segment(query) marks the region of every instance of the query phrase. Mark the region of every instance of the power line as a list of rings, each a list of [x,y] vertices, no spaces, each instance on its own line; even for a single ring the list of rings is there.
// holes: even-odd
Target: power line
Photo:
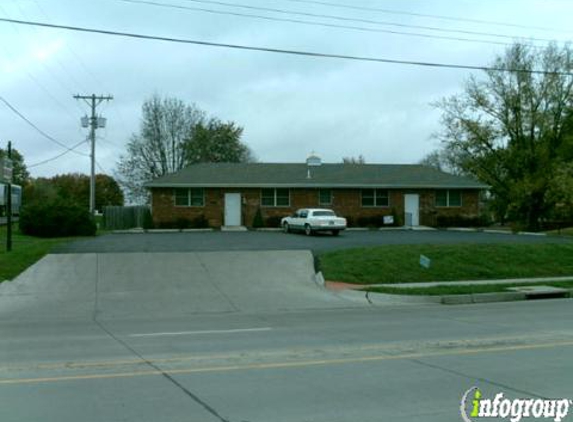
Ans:
[[[410,16],[452,21],[491,25],[525,29],[533,29],[543,31],[569,33],[573,32],[573,31],[563,29],[539,26],[524,25],[506,22],[494,21],[470,18],[459,17],[411,12],[389,9],[354,5],[315,0],[283,0],[288,2],[312,4],[335,7],[340,8],[382,13],[389,14]]]
[[[49,140],[55,143],[65,149],[69,152],[73,152],[79,155],[87,156],[89,155],[80,152],[74,151],[73,147],[71,148],[49,135],[37,126],[26,117],[17,109],[3,97],[0,95],[0,100],[12,111],[19,117],[44,137]]]
[[[28,169],[42,165],[55,160],[69,153],[70,152],[76,152],[75,149],[87,142],[87,138],[86,140],[81,141],[73,146],[68,150],[48,159],[35,163],[27,166]],[[83,154],[81,155],[85,155],[87,154]]]
[[[573,72],[563,72],[510,68],[432,62],[391,59],[377,57],[361,56],[284,49],[277,48],[213,42],[179,38],[132,33],[92,28],[53,24],[43,22],[23,21],[10,19],[0,18],[0,22],[6,22],[32,26],[38,26],[55,29],[59,29],[87,33],[93,33],[112,36],[119,36],[128,38],[207,46],[250,51],[254,51],[293,55],[308,57],[336,59],[358,61],[393,64],[443,68],[489,71],[500,72],[518,72],[532,74],[563,76],[573,76]]]
[[[212,14],[233,16],[253,19],[300,24],[310,26],[316,26],[340,29],[344,29],[365,32],[384,33],[396,35],[445,40],[449,40],[467,42],[507,46],[511,45],[511,43],[496,41],[446,36],[428,34],[366,27],[360,26],[345,25],[297,19],[273,17],[253,14],[229,11],[225,11],[196,7],[192,7],[173,4],[160,3],[147,0],[116,0],[127,3],[143,4],[161,7],[195,11]]]
[[[468,30],[450,29],[432,26],[416,25],[395,22],[358,18],[354,18],[345,16],[315,13],[257,6],[212,0],[185,0],[183,1],[204,4],[213,4],[223,6],[253,10],[257,10],[281,14],[314,17],[350,22],[357,22],[376,25],[404,28],[411,28],[439,32],[484,36],[508,39],[512,40],[520,37],[516,36],[489,32],[472,31]],[[119,0],[125,2],[134,3],[153,4],[168,7],[179,6],[150,1],[138,0]],[[529,37],[527,38],[532,41],[550,42],[554,40],[541,38]]]

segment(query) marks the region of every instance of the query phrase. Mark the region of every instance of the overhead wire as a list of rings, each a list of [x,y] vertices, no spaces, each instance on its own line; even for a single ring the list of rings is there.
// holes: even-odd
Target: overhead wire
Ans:
[[[216,47],[240,50],[264,52],[318,58],[322,58],[346,60],[381,63],[418,66],[442,68],[504,72],[519,72],[533,74],[564,76],[573,76],[573,72],[560,72],[540,70],[473,65],[446,63],[422,61],[393,59],[369,56],[362,56],[287,49],[206,41],[172,37],[151,35],[93,28],[29,21],[0,18],[0,22],[13,23],[23,25],[36,26],[71,31],[123,37],[137,39]]]
[[[514,40],[520,36],[488,32],[454,29],[433,26],[409,24],[403,23],[360,18],[320,13],[315,13],[296,10],[288,10],[276,8],[256,6],[240,3],[235,3],[213,0],[183,0],[181,1],[203,4],[211,4],[221,6],[238,8],[250,10],[256,10],[286,15],[294,15],[328,19],[349,22],[357,22],[375,25],[396,27],[401,28],[410,28],[426,30],[436,32],[455,33],[460,34],[484,36]],[[125,2],[136,3],[164,5],[168,7],[172,6],[166,3],[161,3],[149,0],[119,0]],[[531,41],[551,42],[553,40],[545,38],[527,37]]]
[[[72,151],[73,151],[80,146],[88,141],[89,140],[85,139],[76,144],[69,149],[48,159],[25,166],[29,169],[29,168],[33,168],[56,160]]]
[[[405,11],[385,8],[339,3],[317,0],[282,0],[287,2],[318,5],[339,8],[381,13],[388,14],[428,18],[458,22],[462,22],[478,24],[525,29],[532,29],[542,31],[569,33],[573,33],[573,31],[559,28],[539,26],[525,25],[507,22],[494,21],[481,19],[431,14]]]
[[[149,0],[116,0],[124,3],[141,4],[145,4],[159,7],[194,11],[212,14],[233,16],[238,17],[269,21],[293,23],[309,26],[315,26],[356,31],[388,34],[421,38],[447,40],[485,44],[508,46],[512,44],[507,42],[479,39],[458,37],[411,32],[407,32],[395,30],[349,25],[345,25],[315,21],[287,18],[274,17],[247,13],[210,9],[199,7],[192,7],[174,4],[161,3]]]
[[[87,65],[80,55],[74,49],[69,43],[65,43],[65,47],[76,60],[85,73],[90,76],[93,81],[94,81],[96,86],[105,88],[105,86],[102,82],[95,74]],[[118,117],[120,123],[124,128],[127,132],[127,125],[124,117],[121,111],[112,104],[112,109]],[[46,19],[50,19],[47,13],[38,0],[33,0],[37,8],[40,12]],[[109,92],[108,88],[102,90]]]
[[[69,147],[62,142],[54,138],[48,134],[36,125],[25,116],[14,106],[2,96],[0,94],[0,101],[4,103],[8,108],[25,122],[34,129],[45,138],[65,149],[69,152],[73,152],[79,155],[88,156],[90,155],[76,151],[75,152],[73,147]]]

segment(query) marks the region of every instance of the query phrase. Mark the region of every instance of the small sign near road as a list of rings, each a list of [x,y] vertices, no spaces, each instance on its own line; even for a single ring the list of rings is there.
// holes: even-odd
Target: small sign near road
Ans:
[[[419,260],[420,266],[422,266],[424,268],[429,269],[431,265],[431,259],[424,255],[420,255],[420,262]]]
[[[1,159],[0,157],[0,182],[7,183],[11,183],[13,171],[12,160],[6,157],[2,157]]]

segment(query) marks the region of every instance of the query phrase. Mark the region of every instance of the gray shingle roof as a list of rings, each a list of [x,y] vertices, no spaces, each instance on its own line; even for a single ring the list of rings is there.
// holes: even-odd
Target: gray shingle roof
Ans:
[[[162,187],[325,187],[337,188],[354,187],[359,188],[368,187],[391,188],[451,188],[484,189],[488,186],[470,178],[451,175],[426,166],[418,165],[354,164],[326,164],[310,167],[305,163],[288,164],[284,163],[203,163],[189,166],[175,173],[166,175],[145,184],[147,188]]]

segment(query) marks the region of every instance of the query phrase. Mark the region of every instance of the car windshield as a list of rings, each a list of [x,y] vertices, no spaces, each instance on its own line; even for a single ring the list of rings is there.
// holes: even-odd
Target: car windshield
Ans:
[[[323,216],[334,217],[335,215],[336,214],[332,211],[315,211],[314,213],[313,211],[313,216],[318,217]]]

